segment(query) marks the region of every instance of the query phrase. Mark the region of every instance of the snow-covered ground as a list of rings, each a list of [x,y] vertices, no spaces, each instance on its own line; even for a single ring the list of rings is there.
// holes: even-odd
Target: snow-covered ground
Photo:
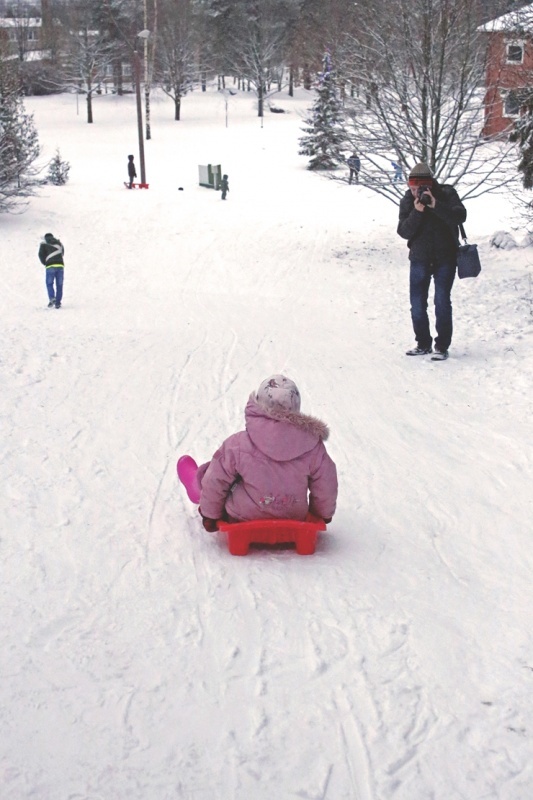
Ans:
[[[396,233],[397,207],[363,188],[339,184],[308,172],[298,149],[302,112],[313,102],[310,94],[275,99],[288,113],[257,118],[251,95],[229,97],[228,122],[223,98],[214,91],[185,98],[181,123],[173,122],[171,103],[161,97],[153,102],[153,139],[146,143],[148,191],[125,191],[127,153],[138,153],[134,97],[98,99],[92,126],[74,97],[29,98],[47,161],[58,147],[72,169],[66,187],[44,186],[22,216],[1,215],[1,501],[1,799],[6,800],[531,800],[533,796],[533,613],[532,568],[533,249],[490,249],[492,233],[512,229],[512,205],[487,196],[468,204],[467,232],[480,246],[483,274],[454,286],[455,336],[447,363],[404,357],[413,340],[409,316],[407,249]],[[339,510],[312,557],[259,548],[243,558],[229,556],[222,534],[207,535],[175,476],[176,458],[185,452],[205,461],[226,436],[242,427],[244,402],[264,377],[282,371],[298,382],[304,411],[322,417],[332,428],[328,449],[339,469]],[[43,269],[36,257],[41,236],[50,230],[67,247],[63,309],[47,309]],[[198,164],[221,163],[231,182],[228,199],[198,185]]]

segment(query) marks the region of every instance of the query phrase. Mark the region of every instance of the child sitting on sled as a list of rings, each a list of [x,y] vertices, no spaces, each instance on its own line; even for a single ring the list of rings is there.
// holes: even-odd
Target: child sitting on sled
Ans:
[[[300,413],[300,394],[294,382],[282,375],[275,375],[262,382],[257,392],[251,394],[245,409],[246,429],[227,438],[213,456],[211,461],[199,467],[195,477],[200,493],[200,512],[205,530],[216,531],[216,520],[223,519],[232,522],[279,518],[304,520],[308,512],[329,523],[335,511],[338,485],[335,464],[326,451],[324,443],[329,434],[326,424],[319,419]]]

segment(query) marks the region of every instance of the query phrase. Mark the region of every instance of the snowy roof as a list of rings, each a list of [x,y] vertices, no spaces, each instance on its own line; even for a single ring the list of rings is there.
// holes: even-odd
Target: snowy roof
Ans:
[[[24,55],[24,61],[27,62],[41,61],[50,58],[50,50],[28,50]]]
[[[42,27],[42,18],[38,17],[34,18],[19,17],[21,18],[5,17],[0,19],[0,28],[6,29],[11,28],[27,28]]]
[[[483,25],[479,26],[478,30],[488,32],[533,32],[533,3],[530,3],[517,10],[509,12],[489,21]]]

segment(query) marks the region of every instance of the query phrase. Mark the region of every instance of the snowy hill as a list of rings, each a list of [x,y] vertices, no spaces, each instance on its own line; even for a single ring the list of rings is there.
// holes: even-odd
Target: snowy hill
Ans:
[[[413,340],[409,315],[407,249],[396,234],[397,208],[361,187],[339,184],[308,172],[296,145],[310,94],[275,99],[289,113],[257,118],[250,95],[229,97],[227,128],[223,98],[211,91],[185,98],[182,123],[174,123],[170,101],[153,101],[152,140],[146,143],[148,191],[125,191],[127,153],[137,153],[134,98],[108,96],[97,101],[94,125],[87,125],[72,96],[29,99],[47,160],[59,148],[72,167],[66,187],[44,187],[23,215],[0,217],[3,331],[1,412],[4,443],[0,458],[2,532],[1,731],[1,800],[531,800],[533,793],[532,491],[533,301],[531,249],[497,250],[488,246],[494,230],[511,230],[512,208],[502,199],[481,198],[468,204],[467,232],[479,244],[484,272],[476,281],[457,281],[453,291],[455,334],[447,363],[404,357]],[[221,534],[208,535],[175,477],[175,462],[184,452],[206,461],[225,437],[242,428],[245,400],[264,378],[277,371],[291,376],[301,389],[303,411],[323,418],[332,429],[328,449],[338,466],[340,485],[338,512],[312,557],[300,557],[290,550],[255,550],[244,558],[230,556]],[[64,308],[47,310],[43,269],[36,257],[41,236],[50,230],[66,244]],[[221,163],[231,182],[228,199],[198,185],[198,164]]]

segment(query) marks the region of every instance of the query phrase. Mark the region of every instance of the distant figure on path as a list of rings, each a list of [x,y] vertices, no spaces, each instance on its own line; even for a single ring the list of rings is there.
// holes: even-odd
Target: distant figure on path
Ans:
[[[128,161],[127,168],[128,172],[129,182],[128,188],[132,189],[134,179],[137,175],[135,166],[134,161],[134,155],[128,155]]]
[[[222,177],[221,183],[220,187],[222,192],[221,199],[224,200],[226,199],[226,195],[229,190],[229,186],[228,175],[224,174]]]
[[[48,307],[60,308],[62,299],[63,289],[64,265],[64,247],[60,240],[56,238],[50,233],[46,233],[40,245],[38,255],[41,262],[46,268],[46,284],[49,300]]]
[[[355,183],[358,183],[361,164],[359,156],[355,152],[347,159],[347,163],[350,171],[349,174],[349,184],[351,184],[353,179],[355,179]]]

